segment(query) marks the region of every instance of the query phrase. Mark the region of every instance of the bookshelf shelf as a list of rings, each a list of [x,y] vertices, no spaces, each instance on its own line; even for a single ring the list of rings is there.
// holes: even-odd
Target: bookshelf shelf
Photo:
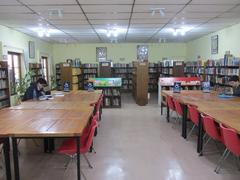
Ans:
[[[32,82],[36,82],[40,77],[43,77],[42,66],[40,63],[29,63],[29,72],[30,70],[33,74],[32,73],[31,78]]]
[[[0,61],[0,109],[2,109],[6,107],[9,107],[10,105],[10,96],[9,87],[8,70],[8,62],[4,61]]]

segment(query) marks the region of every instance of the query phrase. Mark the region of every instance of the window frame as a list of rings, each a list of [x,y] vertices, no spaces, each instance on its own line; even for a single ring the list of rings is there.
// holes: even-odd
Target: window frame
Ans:
[[[42,72],[44,74],[42,74],[45,80],[49,83],[49,78],[48,63],[48,57],[46,56],[41,56],[40,61]],[[46,70],[46,75],[45,77],[44,70],[45,68]],[[43,61],[45,60],[46,67],[44,67],[44,62]]]

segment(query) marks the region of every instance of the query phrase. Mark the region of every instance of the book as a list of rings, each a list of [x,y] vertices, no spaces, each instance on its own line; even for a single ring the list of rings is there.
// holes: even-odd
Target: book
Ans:
[[[173,91],[175,93],[180,93],[181,91],[181,82],[174,82]]]

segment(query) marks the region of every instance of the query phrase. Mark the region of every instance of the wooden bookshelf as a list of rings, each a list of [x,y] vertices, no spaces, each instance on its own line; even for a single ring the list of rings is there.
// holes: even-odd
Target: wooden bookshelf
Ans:
[[[29,63],[29,71],[31,71],[33,73],[31,77],[32,82],[36,82],[38,79],[43,77],[42,66],[40,63]]]
[[[148,72],[149,76],[148,89],[149,92],[157,92],[158,86],[158,79],[160,74],[159,71],[158,63],[149,63],[149,67]]]
[[[2,61],[0,61],[0,109],[7,107],[11,106],[10,105],[10,93],[9,88],[8,71],[8,62]]]
[[[82,68],[83,79],[82,83],[83,82],[80,88],[80,89],[84,89],[84,87],[85,87],[87,83],[89,78],[94,78],[98,77],[98,64],[91,64],[87,63],[89,64],[85,63],[87,64],[82,64],[82,65],[81,69]]]
[[[148,62],[146,61],[144,62],[133,62],[133,77],[132,81],[133,87],[133,91],[132,89],[133,96],[137,104],[142,106],[147,104],[148,102],[148,79],[149,81],[148,72]]]
[[[63,86],[65,82],[71,83],[70,84],[70,89],[73,90],[79,90],[80,84],[82,84],[82,76],[81,67],[72,67],[71,64],[65,63],[60,63],[59,66],[60,66],[59,71],[60,72],[59,77],[59,82],[61,86],[59,86],[61,90],[63,90]]]
[[[162,64],[162,69],[161,67],[162,73],[161,71],[162,77],[184,77],[184,62],[180,60],[164,60]]]
[[[62,90],[61,77],[61,64],[59,63],[60,64],[56,64],[55,66],[56,70],[55,68],[56,78],[56,82],[57,90]]]
[[[117,64],[113,64],[112,71],[112,77],[115,77],[122,78],[122,88],[121,90],[125,92],[128,92],[132,90],[132,64],[127,64],[119,63],[115,63]]]

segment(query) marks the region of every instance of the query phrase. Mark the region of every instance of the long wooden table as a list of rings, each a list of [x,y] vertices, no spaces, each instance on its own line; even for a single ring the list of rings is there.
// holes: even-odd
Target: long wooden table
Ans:
[[[85,91],[68,92],[62,97],[56,97],[52,100],[40,101],[29,101],[23,102],[18,106],[7,108],[0,111],[0,133],[1,137],[4,137],[4,154],[6,162],[6,172],[7,180],[11,180],[11,173],[9,151],[10,147],[9,140],[10,137],[12,139],[13,155],[15,178],[16,180],[20,180],[17,144],[17,138],[39,138],[49,137],[53,138],[70,137],[75,137],[77,144],[77,174],[78,180],[81,179],[80,170],[80,138],[82,134],[83,130],[86,126],[90,119],[94,110],[94,107],[89,105],[97,102],[102,92],[100,91],[89,92]]]
[[[203,113],[208,115],[212,117],[216,120],[216,122],[225,124],[225,125],[234,129],[240,134],[240,97],[236,97],[227,99],[223,99],[218,97],[216,92],[207,93],[203,93],[202,91],[187,90],[185,91],[181,91],[181,93],[174,93],[171,91],[162,91],[162,95],[166,100],[166,96],[170,96],[176,99],[181,103],[183,107],[182,128],[182,135],[185,139],[187,136],[187,116],[188,112],[187,106],[188,104],[197,106],[199,113]],[[203,128],[201,116],[199,115],[198,135],[198,139],[197,152],[201,152],[202,151],[203,141]],[[169,109],[167,106],[167,121],[169,121]]]

